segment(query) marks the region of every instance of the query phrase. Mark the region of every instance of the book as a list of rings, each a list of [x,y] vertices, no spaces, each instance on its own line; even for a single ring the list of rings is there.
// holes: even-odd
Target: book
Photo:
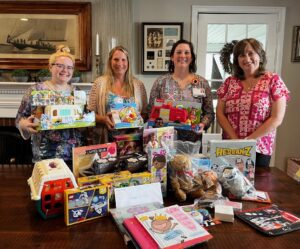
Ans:
[[[268,193],[264,191],[254,190],[254,191],[247,193],[243,196],[241,198],[237,198],[237,197],[231,194],[229,194],[229,198],[232,199],[240,199],[246,201],[251,201],[265,203],[271,203],[271,200]]]
[[[124,239],[126,245],[130,239],[131,241],[131,236],[128,235],[128,230],[131,234],[130,229],[126,230],[123,225],[124,221],[129,218],[133,218],[134,216],[135,215],[157,209],[163,208],[163,204],[162,204],[158,202],[154,202],[152,203],[148,203],[121,208],[116,208],[110,209],[110,212],[118,228]],[[138,222],[137,219],[136,222]],[[125,222],[128,223],[128,222],[129,221]],[[130,223],[129,226],[131,225]]]
[[[192,246],[200,243],[205,242],[212,238],[212,235],[194,220],[185,212],[178,205],[174,205],[168,207],[148,212],[141,214],[135,216],[137,219],[156,242],[159,248],[175,249],[176,248],[184,248]]]
[[[131,217],[124,220],[123,223],[124,226],[132,238],[133,243],[137,243],[138,248],[145,249],[159,249],[158,245],[156,242],[150,235],[147,231],[140,223],[135,217]]]
[[[300,217],[293,214],[282,209],[275,205],[270,205],[259,208],[246,210],[236,213],[236,216],[247,223],[254,228],[263,233],[267,235],[274,236],[283,234],[291,232],[300,229]]]
[[[229,167],[237,167],[250,182],[254,185],[255,166],[256,152],[256,140],[242,140],[234,139],[232,140],[210,140],[210,152],[211,166],[213,170],[217,172],[218,176],[222,172],[224,168]]]

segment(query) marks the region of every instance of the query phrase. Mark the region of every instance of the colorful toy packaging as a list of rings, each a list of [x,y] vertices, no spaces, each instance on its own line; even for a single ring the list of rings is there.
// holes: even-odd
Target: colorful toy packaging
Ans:
[[[152,182],[160,182],[161,184],[162,192],[163,196],[167,196],[167,159],[166,150],[162,148],[157,148],[159,149],[151,149],[150,152],[148,159],[149,157],[148,169],[151,173],[152,178]]]
[[[210,140],[210,156],[212,168],[214,170],[219,174],[223,172],[226,167],[234,167],[238,168],[247,179],[254,185],[255,164],[256,154],[256,140]]]
[[[201,108],[202,104],[197,102],[179,101],[166,101],[161,99],[157,99],[151,111],[150,117],[148,121],[148,126],[154,127],[158,127],[157,124],[157,120],[162,120],[163,122],[162,126],[173,126],[177,129],[187,130],[191,130],[197,132],[198,132],[200,128],[199,125],[201,117]]]
[[[65,190],[64,194],[65,198],[65,221],[66,225],[71,225],[102,217],[108,214],[109,210],[109,195],[108,186],[102,185],[96,185],[92,186],[87,186],[76,189],[71,189]]]
[[[64,200],[64,190],[71,188],[76,188],[77,184],[74,176],[69,168],[62,159],[49,159],[47,160],[43,160],[35,163],[32,175],[28,180],[29,185],[31,190],[31,199],[36,201],[36,205],[37,209],[41,216],[45,219],[57,216],[63,214],[64,210],[63,208]]]
[[[107,144],[102,144],[87,146],[77,147],[73,148],[73,171],[76,178],[82,176],[96,175],[111,172],[113,172],[116,166],[117,162],[117,150],[116,143],[105,143]]]
[[[32,91],[31,96],[32,102],[32,106],[35,107],[33,113],[32,113],[35,117],[35,121],[41,125],[37,128],[40,130],[53,130],[57,129],[78,128],[84,127],[95,126],[95,112],[88,112],[85,110],[86,100],[86,95],[85,91],[75,91],[72,93],[51,91],[47,90],[42,90],[38,91]]]
[[[135,103],[118,103],[110,106],[113,120],[114,120],[115,125],[115,129],[133,128],[142,127],[143,127],[143,119],[138,111]]]

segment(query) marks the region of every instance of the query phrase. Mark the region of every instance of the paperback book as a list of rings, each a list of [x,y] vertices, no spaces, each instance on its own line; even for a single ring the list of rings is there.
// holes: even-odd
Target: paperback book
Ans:
[[[212,238],[212,235],[208,233],[208,232],[177,205],[175,205],[168,207],[148,212],[141,214],[135,216],[140,223],[155,241],[159,248],[184,248],[188,247],[205,242]]]
[[[259,231],[267,235],[274,236],[283,234],[291,232],[300,229],[300,217],[293,214],[282,209],[275,205],[271,205],[269,206],[265,206],[260,208],[241,211],[236,213],[236,216],[250,225]]]

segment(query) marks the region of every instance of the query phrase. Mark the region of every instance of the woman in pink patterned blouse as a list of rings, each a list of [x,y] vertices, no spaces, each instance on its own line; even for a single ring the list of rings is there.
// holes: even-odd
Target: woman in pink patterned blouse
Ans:
[[[218,103],[216,113],[218,121],[223,129],[223,137],[226,139],[256,139],[257,143],[256,152],[256,166],[269,166],[272,153],[276,130],[277,127],[281,124],[285,114],[286,107],[286,103],[289,98],[289,91],[279,75],[265,71],[266,59],[266,55],[260,42],[252,38],[240,40],[234,47],[233,52],[233,76],[228,77],[218,90]]]

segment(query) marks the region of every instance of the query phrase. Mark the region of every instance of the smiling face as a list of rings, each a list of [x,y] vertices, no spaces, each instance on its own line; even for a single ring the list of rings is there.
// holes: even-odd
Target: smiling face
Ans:
[[[57,84],[64,84],[69,82],[72,77],[74,69],[74,65],[72,60],[68,57],[60,56],[62,57],[57,57],[55,61],[49,68],[52,75],[52,81]]]
[[[258,69],[259,69],[260,57],[258,53],[254,50],[252,46],[248,43],[245,48],[243,53],[238,56],[238,63],[241,69],[243,70],[246,77],[253,76],[254,76]]]
[[[118,50],[116,50],[112,56],[111,61],[111,67],[114,75],[126,76],[125,75],[128,69],[128,61],[127,57],[122,51]]]
[[[192,57],[191,50],[189,45],[184,43],[181,43],[176,47],[173,55],[171,58],[171,59],[174,64],[175,69],[184,68],[190,69],[189,68],[190,63],[191,65]]]

